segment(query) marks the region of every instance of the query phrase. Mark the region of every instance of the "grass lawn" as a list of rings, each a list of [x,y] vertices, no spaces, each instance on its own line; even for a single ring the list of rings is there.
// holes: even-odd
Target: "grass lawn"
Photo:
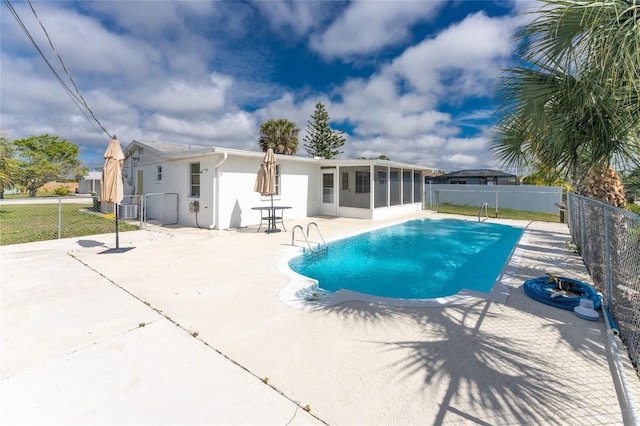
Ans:
[[[58,238],[58,204],[19,204],[14,205],[0,205],[0,245],[5,245],[29,242],[49,240]],[[115,232],[115,222],[113,218],[106,218],[101,214],[95,214],[86,205],[70,204],[61,204],[61,237],[64,238]],[[138,229],[138,227],[119,220],[119,231],[125,232]]]
[[[559,213],[549,213],[524,211],[500,208],[496,217],[495,209],[489,207],[488,214],[490,218],[510,219],[531,220],[535,221],[556,222],[560,221]],[[480,210],[478,206],[461,206],[444,203],[439,205],[439,212],[442,213],[454,214],[477,217]],[[435,211],[435,207],[431,208],[426,208]],[[483,209],[483,218],[485,213]]]

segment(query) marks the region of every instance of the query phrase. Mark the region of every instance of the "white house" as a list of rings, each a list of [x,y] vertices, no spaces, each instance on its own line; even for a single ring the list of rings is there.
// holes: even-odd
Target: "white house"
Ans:
[[[213,147],[157,142],[142,142],[134,140],[126,147],[123,173],[125,184],[125,194],[141,195],[147,219],[159,219],[166,222],[169,216],[180,225],[216,229],[235,228],[259,224],[261,215],[251,207],[268,206],[272,200],[253,191],[257,172],[260,168],[264,153]],[[276,192],[273,204],[292,207],[284,212],[285,220],[320,215],[361,218],[378,218],[409,211],[422,209],[423,193],[423,173],[433,169],[424,167],[383,160],[331,160],[282,155],[276,155],[277,167]]]
[[[80,178],[78,185],[78,191],[80,194],[99,193],[100,191],[100,184],[102,177],[102,173],[100,169],[95,171],[90,171],[87,175]]]

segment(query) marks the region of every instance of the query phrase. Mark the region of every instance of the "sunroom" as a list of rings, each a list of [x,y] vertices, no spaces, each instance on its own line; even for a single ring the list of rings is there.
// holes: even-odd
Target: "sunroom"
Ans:
[[[369,219],[385,217],[397,214],[403,211],[413,211],[422,209],[424,196],[423,179],[423,173],[432,170],[411,165],[384,160],[326,160],[321,162],[321,183],[322,187],[321,214],[332,216],[349,217]]]

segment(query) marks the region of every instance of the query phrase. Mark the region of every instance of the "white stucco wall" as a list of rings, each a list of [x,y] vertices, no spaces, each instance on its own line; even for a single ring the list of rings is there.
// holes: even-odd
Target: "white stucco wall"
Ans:
[[[251,209],[251,207],[271,205],[271,198],[260,194],[253,191],[257,172],[263,158],[255,158],[235,156],[230,156],[220,168],[219,173],[219,216],[217,222],[218,229],[235,228],[258,224],[260,220],[260,212]],[[290,161],[278,155],[277,160],[280,171],[280,195],[274,195],[273,199],[274,205],[292,207],[284,212],[284,220],[305,217],[309,215],[317,214],[317,196],[313,187],[317,179],[319,167],[316,163],[295,161]]]
[[[171,160],[158,156],[147,150],[141,153],[134,151],[125,161],[123,169],[126,194],[146,194],[149,201],[150,216],[156,218],[174,216],[176,198],[170,196],[163,199],[159,197],[151,197],[147,194],[162,193],[177,193],[178,223],[185,226],[196,226],[196,214],[189,211],[189,203],[197,200],[201,206],[197,216],[197,224],[201,227],[209,227],[213,222],[213,212],[211,195],[211,185],[208,168],[211,162],[211,156],[205,155],[194,158]],[[190,164],[199,162],[201,171],[200,197],[190,197]],[[138,185],[138,174],[141,170],[143,175],[143,184],[141,189]],[[162,180],[157,180],[157,166],[162,166]]]

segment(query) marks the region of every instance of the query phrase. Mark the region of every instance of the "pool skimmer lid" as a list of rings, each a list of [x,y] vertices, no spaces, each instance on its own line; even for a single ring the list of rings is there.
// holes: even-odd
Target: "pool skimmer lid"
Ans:
[[[599,313],[594,309],[594,304],[592,300],[586,299],[581,299],[579,305],[574,308],[574,313],[579,317],[588,320],[594,321],[599,319]]]

